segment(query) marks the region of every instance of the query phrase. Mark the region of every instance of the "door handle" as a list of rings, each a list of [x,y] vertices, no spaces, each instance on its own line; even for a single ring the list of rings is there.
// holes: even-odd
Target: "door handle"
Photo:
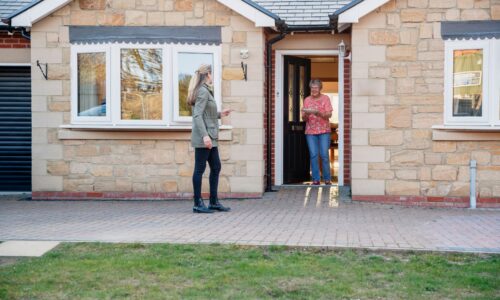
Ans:
[[[303,130],[304,126],[303,128],[303,125],[292,125],[292,131],[299,131]]]

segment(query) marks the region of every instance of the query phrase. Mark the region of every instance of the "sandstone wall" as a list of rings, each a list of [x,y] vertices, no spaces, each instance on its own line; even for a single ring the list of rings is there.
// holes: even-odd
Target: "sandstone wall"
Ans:
[[[232,125],[232,129],[224,131],[220,149],[223,166],[219,189],[223,193],[262,193],[264,168],[263,155],[264,131],[263,127],[264,99],[263,85],[264,77],[263,53],[265,48],[263,30],[255,27],[253,23],[213,0],[76,0],[33,25],[31,60],[33,68],[33,192],[151,192],[179,194],[192,192],[191,177],[194,159],[194,154],[189,142],[190,132],[116,132],[69,131],[58,126],[70,123],[70,49],[68,25],[145,26],[200,26],[213,25],[222,26],[222,105],[236,110],[224,123]],[[239,79],[240,62],[239,51],[243,48],[249,49],[248,70],[248,82]],[[48,63],[49,80],[44,79],[36,66],[36,60]],[[209,189],[205,179],[204,192]]]
[[[483,198],[500,197],[500,133],[489,134],[489,141],[471,141],[475,133],[464,134],[463,140],[434,140],[432,125],[443,125],[444,93],[444,42],[441,37],[441,21],[480,20],[500,19],[500,0],[392,0],[385,5],[361,19],[359,23],[352,26],[352,76],[353,92],[352,159],[353,195],[441,197],[467,197],[469,193],[469,162],[472,158],[478,161],[478,191]]]

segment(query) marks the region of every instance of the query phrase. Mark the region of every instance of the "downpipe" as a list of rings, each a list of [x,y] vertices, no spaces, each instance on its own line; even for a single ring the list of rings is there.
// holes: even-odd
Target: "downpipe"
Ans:
[[[272,128],[272,119],[271,115],[272,109],[272,45],[285,38],[287,34],[286,32],[281,32],[279,35],[273,38],[266,42],[266,58],[267,82],[267,89],[266,94],[267,102],[266,125],[267,123],[266,134],[266,163],[267,161],[266,170],[266,187],[265,192],[273,192],[272,185],[272,160],[271,162],[272,154]]]

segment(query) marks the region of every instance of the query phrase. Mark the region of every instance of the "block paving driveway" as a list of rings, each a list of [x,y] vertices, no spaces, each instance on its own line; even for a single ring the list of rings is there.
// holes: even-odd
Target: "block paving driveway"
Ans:
[[[336,187],[301,187],[282,189],[278,192],[266,193],[262,199],[228,200],[222,202],[232,208],[230,213],[192,214],[192,201],[32,201],[9,199],[0,199],[0,241],[15,240],[85,241],[115,242],[226,243],[253,245],[275,245],[364,248],[377,249],[422,250],[500,253],[500,210],[487,209],[429,208],[360,203],[346,203],[338,200]]]

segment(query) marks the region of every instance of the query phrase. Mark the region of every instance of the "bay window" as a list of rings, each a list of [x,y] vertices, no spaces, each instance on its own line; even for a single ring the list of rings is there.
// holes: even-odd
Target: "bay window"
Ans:
[[[72,99],[72,124],[121,127],[125,126],[144,127],[153,126],[178,127],[189,126],[192,119],[192,109],[186,102],[189,81],[201,64],[208,64],[212,66],[214,95],[219,107],[221,103],[221,83],[220,46],[162,44],[108,43],[110,44],[95,44],[71,45]]]

